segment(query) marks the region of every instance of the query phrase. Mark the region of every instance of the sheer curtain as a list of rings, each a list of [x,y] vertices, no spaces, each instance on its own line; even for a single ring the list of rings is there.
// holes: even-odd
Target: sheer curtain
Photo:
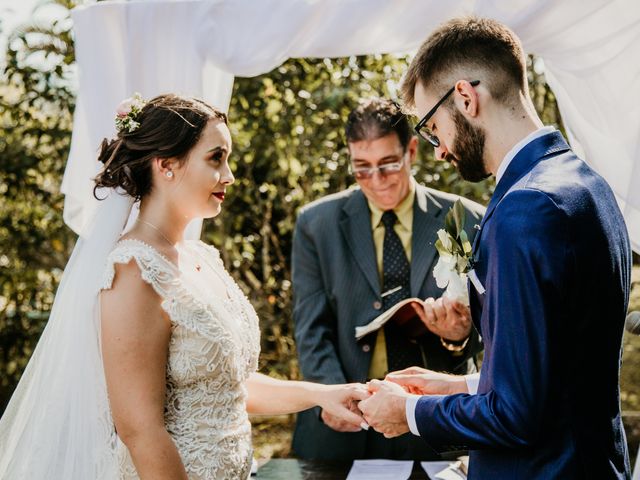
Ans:
[[[628,94],[640,89],[640,67],[634,47],[640,46],[640,2],[629,0],[447,0],[279,0],[159,0],[153,1],[101,2],[76,9],[73,14],[80,79],[80,86],[71,151],[63,185],[66,196],[65,221],[78,232],[91,209],[90,178],[96,171],[95,154],[100,139],[113,132],[112,111],[120,100],[137,90],[147,97],[169,90],[203,96],[220,108],[227,108],[234,76],[253,76],[270,71],[290,57],[331,57],[373,53],[407,52],[416,49],[435,26],[456,15],[473,14],[495,18],[509,25],[521,38],[526,51],[543,58],[548,81],[555,94],[573,146],[611,184],[625,216],[635,251],[640,252],[640,104]]]

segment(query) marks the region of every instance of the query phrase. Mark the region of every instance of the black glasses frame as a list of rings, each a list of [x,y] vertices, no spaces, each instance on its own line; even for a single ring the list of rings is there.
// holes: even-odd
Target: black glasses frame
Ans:
[[[429,142],[435,147],[440,147],[440,142],[438,137],[427,131],[423,130],[426,124],[435,113],[437,110],[455,90],[455,86],[452,86],[445,94],[425,116],[418,122],[414,128],[415,132],[421,137]],[[471,86],[475,87],[481,83],[478,79],[473,81],[469,82]]]

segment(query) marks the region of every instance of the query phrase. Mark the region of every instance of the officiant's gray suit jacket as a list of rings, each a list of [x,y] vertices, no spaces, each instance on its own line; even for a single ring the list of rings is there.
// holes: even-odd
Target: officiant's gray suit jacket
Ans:
[[[367,199],[358,187],[320,199],[303,208],[299,214],[294,235],[292,260],[295,334],[301,371],[306,380],[326,384],[367,381],[375,342],[375,334],[356,342],[354,328],[367,324],[382,312],[382,290],[377,264]],[[434,246],[438,230],[444,227],[444,218],[456,199],[461,199],[466,209],[466,231],[471,239],[475,233],[474,225],[480,223],[485,207],[457,196],[417,185],[413,210],[411,274],[411,296],[422,298],[442,296],[443,291],[437,287],[433,274],[438,255]],[[346,460],[368,457],[366,432],[342,433],[332,430],[321,421],[318,408],[299,413],[293,444],[294,452],[302,458]],[[459,374],[475,371],[474,355],[481,350],[476,330],[462,353],[450,352],[443,347],[439,337],[429,332],[419,339],[425,355],[427,368]],[[407,434],[389,441],[386,458],[434,458],[434,453],[417,437]]]

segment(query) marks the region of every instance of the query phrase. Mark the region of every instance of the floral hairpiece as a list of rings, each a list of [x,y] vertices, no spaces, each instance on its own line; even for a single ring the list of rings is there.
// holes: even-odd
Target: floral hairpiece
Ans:
[[[139,93],[134,93],[132,97],[126,99],[121,102],[116,109],[115,125],[118,132],[123,132],[132,133],[140,127],[140,123],[136,119],[146,103]]]

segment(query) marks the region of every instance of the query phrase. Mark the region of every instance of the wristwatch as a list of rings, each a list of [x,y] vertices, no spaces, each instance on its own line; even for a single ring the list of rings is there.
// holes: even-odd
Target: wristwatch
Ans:
[[[469,340],[470,336],[465,339],[460,341],[447,340],[440,336],[440,341],[442,346],[449,351],[454,352],[461,352],[466,346]]]

